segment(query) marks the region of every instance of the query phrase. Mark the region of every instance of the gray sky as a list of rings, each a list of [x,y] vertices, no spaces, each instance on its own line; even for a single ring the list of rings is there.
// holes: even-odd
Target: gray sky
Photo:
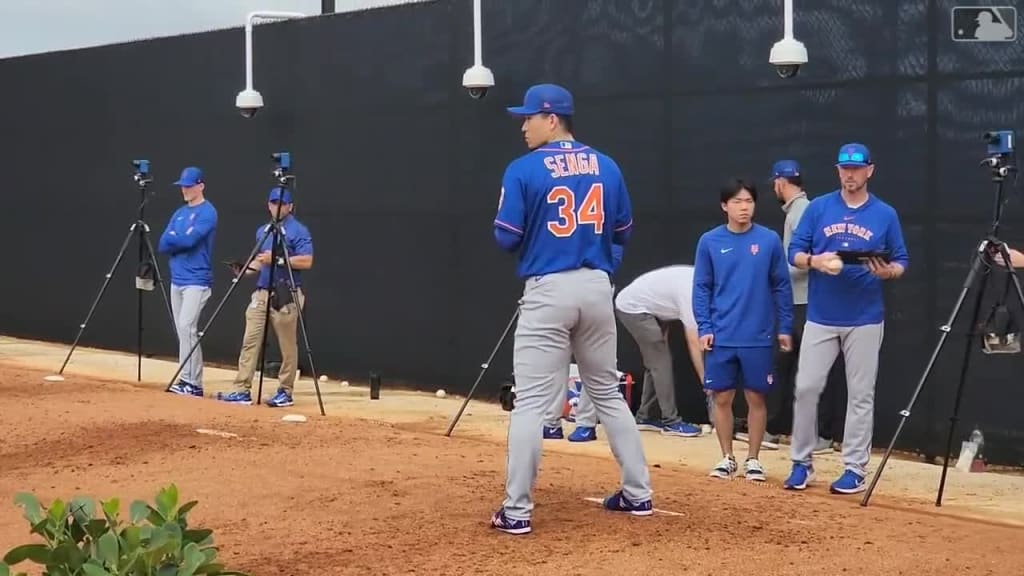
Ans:
[[[155,37],[242,26],[247,13],[259,10],[280,10],[315,15],[320,13],[321,0],[0,0],[0,58],[44,52],[125,42]],[[340,11],[402,2],[393,0],[336,0],[336,10]]]

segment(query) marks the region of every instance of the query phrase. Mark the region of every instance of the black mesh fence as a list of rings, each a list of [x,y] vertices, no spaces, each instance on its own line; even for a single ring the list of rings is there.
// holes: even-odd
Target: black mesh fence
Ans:
[[[295,159],[297,215],[313,230],[317,266],[308,276],[310,334],[320,371],[354,378],[376,370],[388,381],[466,392],[516,305],[521,286],[514,275],[514,260],[493,246],[491,227],[502,169],[523,150],[517,122],[503,113],[532,82],[551,81],[569,86],[578,99],[577,137],[613,155],[626,172],[638,226],[617,281],[621,286],[656,265],[690,261],[699,234],[720,222],[716,185],[734,172],[757,178],[769,199],[767,172],[773,160],[792,156],[803,164],[811,197],[836,188],[832,156],[843,141],[865,141],[879,162],[871,189],[899,210],[913,261],[907,278],[889,288],[886,339],[877,390],[875,443],[886,443],[928,360],[991,217],[995,189],[978,162],[985,154],[983,131],[1024,128],[1024,42],[966,43],[952,40],[950,14],[955,2],[895,0],[798,2],[794,32],[807,45],[811,60],[794,80],[780,80],[766,58],[782,29],[782,1],[530,0],[484,3],[484,55],[498,82],[483,101],[469,99],[459,82],[472,60],[471,1],[423,3],[256,27],[254,83],[268,104],[253,120],[239,116],[233,98],[244,85],[244,35],[237,29],[2,60],[4,138],[0,140],[8,196],[17,195],[2,231],[12,271],[0,285],[0,326],[9,334],[64,341],[71,340],[133,220],[139,196],[131,179],[131,159],[149,158],[157,181],[145,216],[157,235],[181,198],[171,184],[183,165],[200,164],[208,174],[208,196],[221,213],[215,259],[242,259],[253,246],[256,228],[269,218],[264,200],[273,183],[271,153],[287,149]],[[989,456],[999,462],[1024,463],[1020,358],[983,356],[976,345],[964,402],[962,432],[978,423],[986,434]],[[965,309],[899,444],[930,455],[941,453],[965,342]],[[100,307],[83,343],[132,350],[135,342],[134,254],[131,250]],[[250,285],[240,285],[203,342],[207,360],[235,362]],[[158,294],[145,294],[145,349],[173,357],[177,345]],[[701,395],[677,331],[677,379],[682,413],[693,421],[703,419]],[[1002,236],[1011,243],[1024,243],[1019,188],[1009,189]],[[643,370],[635,344],[620,330],[620,367],[637,375]],[[495,396],[495,383],[510,371],[510,341],[495,361],[482,395]],[[768,199],[759,205],[758,220],[781,230],[782,212]],[[230,285],[227,268],[220,270],[208,314]]]

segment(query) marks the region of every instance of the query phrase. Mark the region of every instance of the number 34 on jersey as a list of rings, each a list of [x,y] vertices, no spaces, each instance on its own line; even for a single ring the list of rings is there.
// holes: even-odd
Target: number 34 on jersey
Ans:
[[[495,225],[520,236],[528,243],[542,242],[545,237],[553,240],[578,237],[582,234],[598,237],[627,230],[632,224],[631,204],[620,171],[614,161],[599,152],[579,143],[561,142],[535,151],[510,164],[503,178]]]

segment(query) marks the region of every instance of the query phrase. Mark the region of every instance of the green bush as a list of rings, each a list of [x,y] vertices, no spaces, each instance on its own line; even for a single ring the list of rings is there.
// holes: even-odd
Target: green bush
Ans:
[[[100,516],[96,515],[95,503],[89,498],[75,498],[68,504],[56,498],[46,509],[33,494],[19,493],[14,500],[31,526],[31,533],[41,536],[45,543],[26,544],[10,549],[0,563],[0,576],[12,576],[11,567],[29,561],[45,567],[44,576],[157,576],[230,575],[247,576],[241,572],[225,571],[224,566],[216,562],[217,550],[212,544],[212,530],[188,528],[187,515],[198,502],[192,500],[178,507],[178,488],[173,484],[158,491],[154,506],[140,500],[134,501],[129,508],[129,522],[120,519],[120,502],[116,498],[100,502]],[[26,576],[24,572],[13,576]]]

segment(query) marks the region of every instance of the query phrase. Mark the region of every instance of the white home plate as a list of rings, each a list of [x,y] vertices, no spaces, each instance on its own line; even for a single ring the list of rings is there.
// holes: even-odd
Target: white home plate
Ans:
[[[287,422],[295,422],[297,423],[306,422],[307,420],[306,416],[299,414],[289,414],[282,417],[282,421]]]
[[[64,377],[60,375],[49,375],[45,377],[44,378],[45,381],[53,382],[57,382],[64,381]]]
[[[672,516],[677,516],[681,517],[685,516],[684,514],[665,510],[655,508],[652,510],[656,513]],[[583,499],[584,500],[601,504],[603,504],[604,499],[588,497]]]
[[[229,432],[210,429],[195,429],[197,433],[217,436],[227,438],[237,438],[239,435]]]

